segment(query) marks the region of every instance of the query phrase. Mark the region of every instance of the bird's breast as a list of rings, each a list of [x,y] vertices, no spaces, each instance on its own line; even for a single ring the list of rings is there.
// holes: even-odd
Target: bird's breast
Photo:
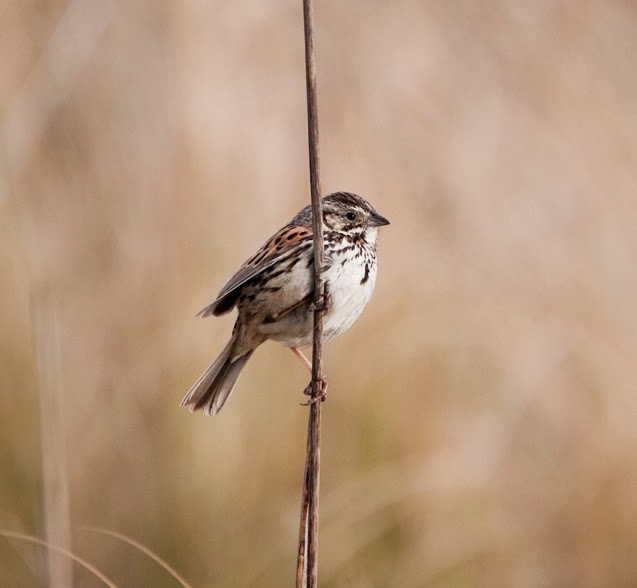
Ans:
[[[376,266],[375,253],[367,248],[356,248],[335,256],[331,260],[331,264],[325,275],[325,280],[330,298],[331,304],[324,321],[324,337],[327,341],[347,330],[355,321],[361,313],[371,296],[376,282]]]

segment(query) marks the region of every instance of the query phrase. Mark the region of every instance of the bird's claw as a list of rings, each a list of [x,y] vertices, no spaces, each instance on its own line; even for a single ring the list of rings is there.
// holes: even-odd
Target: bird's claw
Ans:
[[[307,402],[301,403],[302,406],[309,406],[319,401],[324,402],[327,398],[328,384],[326,378],[320,378],[319,383],[320,391],[317,395],[313,395],[313,382],[310,382],[303,392],[306,395],[310,397]]]
[[[332,301],[331,297],[327,292],[325,295],[320,297],[319,301],[316,303],[312,302],[310,305],[310,311],[317,312],[315,311],[326,312],[331,305]]]

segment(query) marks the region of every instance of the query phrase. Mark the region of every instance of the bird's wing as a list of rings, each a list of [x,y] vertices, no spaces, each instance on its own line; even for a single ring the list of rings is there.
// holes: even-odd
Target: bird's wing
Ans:
[[[247,260],[222,289],[214,302],[200,311],[197,316],[206,317],[212,315],[219,316],[232,310],[240,294],[240,289],[245,283],[276,263],[294,254],[298,249],[312,246],[312,229],[307,227],[295,225],[291,223],[272,236],[251,258]]]

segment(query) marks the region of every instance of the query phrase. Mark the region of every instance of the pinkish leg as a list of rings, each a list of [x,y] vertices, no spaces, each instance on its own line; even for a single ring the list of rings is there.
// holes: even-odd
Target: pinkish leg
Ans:
[[[291,350],[299,359],[308,370],[311,374],[312,372],[312,363],[305,356],[301,351],[301,350],[295,347],[290,347]]]
[[[313,397],[305,403],[302,403],[305,407],[318,401],[325,401],[327,397],[328,385],[324,377],[320,381],[321,392],[317,397]],[[290,347],[291,351],[296,355],[308,370],[312,374],[312,364],[298,348],[294,347]],[[312,396],[312,384],[310,383],[304,391],[304,395]]]

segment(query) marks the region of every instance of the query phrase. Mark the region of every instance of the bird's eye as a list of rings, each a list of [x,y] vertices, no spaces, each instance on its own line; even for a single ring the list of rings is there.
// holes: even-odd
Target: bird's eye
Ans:
[[[349,221],[353,221],[357,218],[356,217],[355,213],[351,212],[349,212],[345,215]]]

